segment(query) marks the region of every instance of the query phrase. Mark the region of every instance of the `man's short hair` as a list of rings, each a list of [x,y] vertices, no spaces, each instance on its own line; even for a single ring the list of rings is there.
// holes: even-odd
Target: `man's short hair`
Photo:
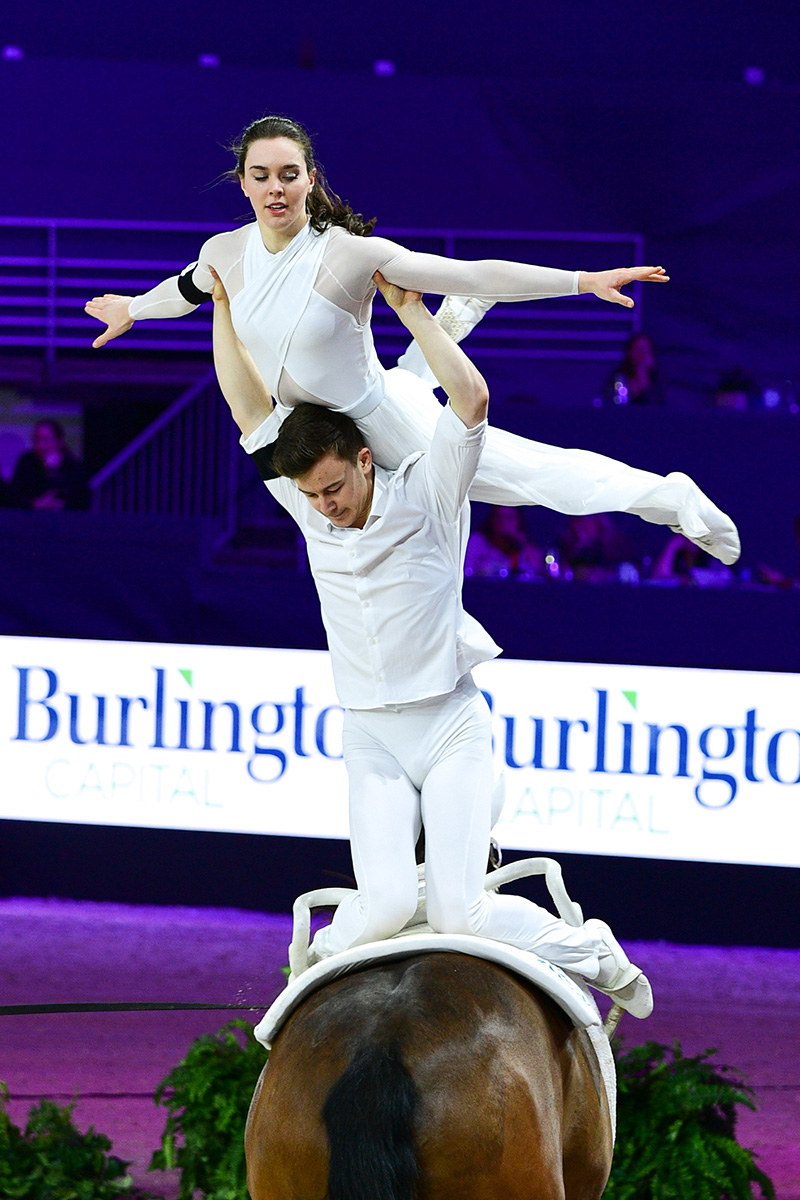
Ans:
[[[311,403],[303,403],[296,406],[282,424],[272,452],[272,464],[277,474],[291,478],[296,478],[305,474],[322,458],[330,452],[354,465],[361,449],[365,447],[365,440],[354,421],[343,413]]]

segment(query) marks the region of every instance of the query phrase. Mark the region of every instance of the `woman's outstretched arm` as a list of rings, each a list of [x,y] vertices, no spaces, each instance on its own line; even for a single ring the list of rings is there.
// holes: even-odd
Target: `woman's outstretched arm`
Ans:
[[[145,293],[135,296],[112,294],[93,297],[84,307],[87,314],[106,324],[107,328],[92,343],[95,349],[128,331],[136,320],[176,318],[194,312],[199,305],[210,299],[214,284],[214,270],[223,280],[230,295],[235,294],[241,287],[241,256],[248,225],[239,229],[213,236],[202,246],[198,260],[190,264],[178,275],[169,277]]]
[[[602,299],[629,307],[633,307],[633,300],[619,289],[635,281],[664,283],[669,279],[661,266],[621,268],[599,272],[568,271],[497,259],[465,261],[424,253],[409,251],[386,238],[354,239],[348,248],[353,261],[353,268],[361,273],[361,281],[365,291],[370,287],[372,275],[376,269],[390,282],[407,289],[438,294],[479,297],[486,300],[514,302],[584,293],[593,294]]]

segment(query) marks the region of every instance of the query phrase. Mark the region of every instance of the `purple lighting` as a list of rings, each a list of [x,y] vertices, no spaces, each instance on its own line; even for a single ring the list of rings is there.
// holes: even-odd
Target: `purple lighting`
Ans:
[[[24,59],[24,52],[21,47],[13,45],[7,45],[2,48],[2,58],[6,61],[20,61]]]
[[[381,77],[392,77],[396,72],[396,66],[393,61],[386,59],[377,59],[373,65],[373,70],[375,75]]]
[[[761,86],[765,81],[765,73],[762,68],[755,66],[749,66],[744,69],[743,74],[744,81],[751,86]]]
[[[205,68],[218,68],[220,65],[220,59],[218,55],[211,53],[205,53],[198,56],[198,65]]]

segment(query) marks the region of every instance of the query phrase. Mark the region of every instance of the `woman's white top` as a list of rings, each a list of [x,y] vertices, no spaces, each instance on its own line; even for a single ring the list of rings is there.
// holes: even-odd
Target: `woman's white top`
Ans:
[[[337,226],[318,235],[308,223],[286,248],[274,254],[264,247],[257,222],[211,238],[203,247],[191,280],[200,291],[211,292],[215,283],[208,267],[213,266],[227,288],[236,333],[250,352],[275,401],[288,408],[308,400],[345,411],[358,420],[377,407],[385,395],[384,372],[375,352],[370,326],[375,270],[380,270],[389,282],[418,291],[515,301],[576,293],[578,273],[494,260],[467,262],[410,251],[385,238],[356,236]],[[176,276],[132,301],[129,313],[135,320],[181,316],[195,309],[181,294]]]

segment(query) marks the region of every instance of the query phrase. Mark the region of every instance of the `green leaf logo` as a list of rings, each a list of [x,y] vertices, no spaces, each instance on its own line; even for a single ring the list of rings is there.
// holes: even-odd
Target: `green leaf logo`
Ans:
[[[637,699],[638,695],[636,691],[631,691],[623,690],[623,693],[622,693],[631,705],[634,710],[637,710]]]
[[[189,669],[179,669],[179,673],[192,688],[193,685],[193,670]]]

